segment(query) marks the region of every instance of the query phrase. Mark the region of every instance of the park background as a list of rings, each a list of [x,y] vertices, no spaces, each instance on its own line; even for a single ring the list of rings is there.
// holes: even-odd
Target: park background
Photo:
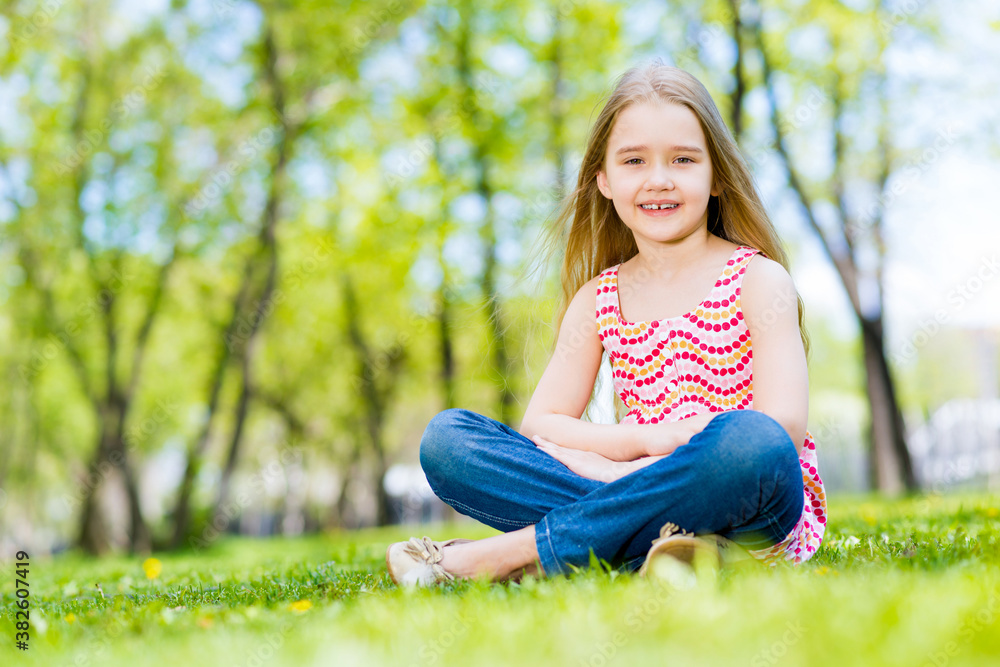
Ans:
[[[892,0],[417,2],[12,0],[0,10],[0,550],[4,605],[14,601],[13,556],[22,549],[43,564],[34,569],[33,654],[95,658],[107,636],[126,637],[118,660],[156,660],[143,637],[216,630],[211,643],[179,642],[172,659],[205,660],[289,636],[286,615],[324,618],[283,660],[321,663],[331,621],[352,663],[385,655],[441,659],[393,622],[435,623],[438,639],[459,623],[454,645],[495,663],[514,648],[480,632],[482,618],[520,628],[551,658],[597,664],[614,652],[648,657],[666,637],[685,655],[684,632],[695,632],[717,647],[754,647],[752,664],[775,664],[779,652],[815,663],[808,646],[823,645],[828,664],[940,664],[952,637],[969,660],[1000,650],[985,627],[996,627],[997,498],[1000,476],[998,215],[991,197],[999,178],[1000,6],[988,1]],[[431,416],[448,407],[470,408],[516,427],[553,346],[559,263],[537,252],[562,196],[573,187],[590,124],[619,73],[654,56],[688,70],[706,84],[743,149],[788,252],[810,332],[810,424],[830,499],[830,528],[804,579],[748,580],[728,598],[683,597],[685,613],[657,612],[622,644],[548,625],[555,608],[518,615],[519,605],[553,599],[585,629],[592,616],[648,606],[650,592],[601,577],[525,590],[467,588],[460,598],[421,597],[416,613],[390,587],[379,562],[386,542],[411,534],[400,522],[441,521],[468,536],[490,534],[433,499],[416,462],[420,437]],[[817,605],[817,589],[839,604],[800,642],[794,614]],[[616,412],[605,367],[586,418],[610,423]],[[846,654],[860,632],[901,633]],[[747,599],[785,599],[784,611],[757,609]],[[931,608],[941,615],[933,627],[904,610]],[[721,616],[733,622],[722,636],[705,629]],[[13,607],[5,606],[2,627],[13,629]],[[941,574],[912,582],[910,569]]]
[[[446,407],[470,408],[516,427],[551,349],[560,260],[534,252],[564,193],[573,187],[590,123],[617,75],[633,64],[659,56],[703,80],[738,138],[786,247],[812,336],[810,430],[818,441],[820,469],[830,491],[1000,488],[1000,414],[997,404],[1000,228],[990,197],[998,176],[1000,88],[990,66],[1000,51],[997,8],[993,3],[883,2],[405,3],[264,3],[206,0],[190,2],[14,2],[0,19],[0,307],[0,550],[148,550],[209,540],[224,532],[286,534],[442,516],[417,466],[418,441],[429,418]],[[615,420],[606,360],[587,419]]]

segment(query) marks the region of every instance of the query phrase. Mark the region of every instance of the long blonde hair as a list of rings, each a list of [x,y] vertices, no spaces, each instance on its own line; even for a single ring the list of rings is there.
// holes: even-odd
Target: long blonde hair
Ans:
[[[570,301],[581,287],[607,267],[626,261],[639,253],[632,232],[619,218],[612,202],[600,193],[595,175],[603,168],[611,131],[621,111],[633,103],[662,102],[683,105],[696,114],[705,135],[714,177],[721,195],[711,197],[708,207],[709,232],[735,244],[753,247],[788,270],[787,257],[758,193],[754,179],[709,93],[697,79],[687,72],[657,60],[631,68],[620,76],[593,126],[579,172],[576,188],[564,197],[543,244],[550,257],[565,247],[560,276],[562,292],[555,320],[556,338]],[[799,326],[804,346],[808,352],[808,338],[803,321],[803,303],[798,297]]]
[[[592,129],[579,172],[576,188],[563,198],[538,250],[549,260],[564,248],[560,277],[561,295],[556,313],[552,348],[554,352],[560,327],[570,302],[580,288],[607,267],[626,261],[639,253],[632,232],[619,218],[612,202],[599,192],[596,175],[603,168],[611,132],[620,113],[630,105],[647,102],[661,102],[681,105],[691,110],[697,118],[705,135],[714,177],[721,195],[711,197],[708,207],[709,232],[735,244],[753,247],[788,270],[787,257],[760,197],[753,177],[739,149],[709,93],[700,81],[684,70],[667,65],[659,58],[631,68],[618,78]],[[799,330],[807,355],[810,343],[804,324],[802,299],[797,297]]]

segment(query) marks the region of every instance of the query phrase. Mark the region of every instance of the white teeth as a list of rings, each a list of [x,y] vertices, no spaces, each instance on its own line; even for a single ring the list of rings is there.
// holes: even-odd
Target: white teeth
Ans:
[[[674,208],[678,205],[676,204],[649,205],[645,204],[643,205],[639,205],[643,208],[649,210],[658,210],[663,209]]]

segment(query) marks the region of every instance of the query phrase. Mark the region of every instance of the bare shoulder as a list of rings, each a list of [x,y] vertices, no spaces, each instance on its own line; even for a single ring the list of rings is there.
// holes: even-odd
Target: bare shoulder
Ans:
[[[596,304],[597,287],[601,278],[600,273],[586,282],[577,292],[577,297],[581,297],[586,298],[588,302],[593,302],[595,306]]]
[[[584,283],[577,291],[570,302],[563,320],[562,329],[572,329],[579,334],[592,335],[596,338],[598,328],[596,315],[597,305],[597,292],[600,274]]]
[[[741,305],[748,324],[752,328],[759,323],[773,322],[782,315],[789,312],[797,318],[797,293],[792,279],[787,270],[778,262],[757,254],[748,263],[744,276],[741,289]]]
[[[590,279],[579,288],[571,300],[570,307],[576,306],[577,308],[590,307],[592,311],[596,311],[597,295],[598,284],[600,280],[600,274]]]
[[[786,269],[777,262],[757,253],[749,262],[746,269],[743,283],[744,287],[749,284],[752,288],[785,288],[793,286],[792,278]]]

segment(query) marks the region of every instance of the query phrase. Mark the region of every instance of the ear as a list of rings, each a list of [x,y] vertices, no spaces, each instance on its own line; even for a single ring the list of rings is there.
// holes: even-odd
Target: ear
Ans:
[[[721,189],[716,181],[713,181],[712,189],[710,191],[710,195],[718,197],[721,193]]]
[[[612,195],[608,183],[606,174],[603,170],[599,170],[596,176],[598,187],[601,193],[608,199],[612,199]]]

